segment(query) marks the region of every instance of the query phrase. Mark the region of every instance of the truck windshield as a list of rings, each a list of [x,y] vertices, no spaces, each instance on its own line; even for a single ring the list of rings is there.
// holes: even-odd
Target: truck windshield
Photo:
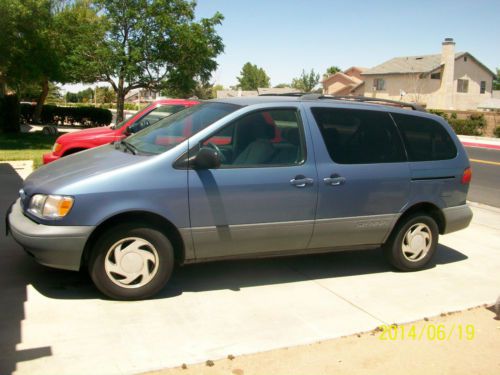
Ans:
[[[133,146],[139,153],[150,154],[160,154],[174,147],[193,135],[220,119],[240,108],[240,106],[224,103],[212,102],[208,102],[195,106],[191,107],[167,117],[159,121],[147,128],[127,138],[127,142]]]

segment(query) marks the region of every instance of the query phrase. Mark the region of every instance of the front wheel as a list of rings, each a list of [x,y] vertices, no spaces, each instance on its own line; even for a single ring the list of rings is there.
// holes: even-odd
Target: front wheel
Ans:
[[[89,262],[89,273],[96,287],[104,294],[111,298],[121,300],[135,300],[148,298],[160,291],[166,284],[172,273],[174,262],[174,253],[171,243],[163,233],[155,229],[141,225],[126,224],[111,228],[100,237],[95,244]]]
[[[389,262],[398,269],[404,271],[413,271],[423,269],[430,261],[435,253],[438,241],[438,237],[439,229],[434,219],[426,214],[419,213],[408,217],[395,228],[384,247],[384,252]]]

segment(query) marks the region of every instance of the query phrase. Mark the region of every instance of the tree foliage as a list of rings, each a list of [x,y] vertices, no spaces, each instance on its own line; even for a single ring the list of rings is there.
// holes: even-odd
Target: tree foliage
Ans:
[[[319,74],[315,73],[314,69],[311,69],[310,73],[306,73],[303,69],[301,76],[292,80],[292,87],[299,90],[303,92],[311,92],[319,82],[320,76]]]
[[[0,81],[14,89],[33,84],[39,85],[40,93],[37,99],[37,108],[34,116],[36,120],[40,118],[42,106],[49,94],[50,88],[49,82],[67,83],[71,82],[86,81],[86,75],[82,75],[73,65],[72,51],[82,48],[92,49],[84,43],[92,42],[92,48],[95,47],[99,29],[100,19],[90,5],[88,0],[0,0],[0,14],[2,14],[0,25]]]
[[[323,74],[323,78],[327,78],[332,75],[333,75],[338,72],[339,72],[343,71],[337,66],[331,66],[327,68],[325,73]]]
[[[95,0],[96,7],[104,22],[104,37],[93,51],[76,51],[75,56],[79,61],[86,61],[86,66],[81,67],[93,81],[106,81],[111,85],[117,96],[118,121],[123,118],[124,98],[129,91],[138,88],[145,88],[155,90],[165,89],[179,96],[190,96],[199,83],[206,84],[217,67],[215,59],[224,49],[222,40],[215,29],[223,20],[223,16],[218,12],[211,18],[204,18],[197,22],[194,15],[195,3],[184,0]]]
[[[493,90],[500,90],[500,68],[497,68],[496,71],[497,71],[497,75],[493,82]]]
[[[264,70],[256,65],[247,62],[242,68],[240,75],[237,79],[239,83],[237,86],[243,90],[256,90],[260,87],[262,88],[266,88],[270,86],[270,79]]]

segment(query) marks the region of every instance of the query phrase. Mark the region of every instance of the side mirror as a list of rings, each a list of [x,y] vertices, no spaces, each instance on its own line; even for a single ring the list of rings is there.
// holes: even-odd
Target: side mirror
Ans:
[[[140,128],[140,123],[137,123],[137,122],[129,126],[126,130],[126,134],[129,135],[133,134],[139,131],[141,127]]]
[[[212,148],[206,147],[202,147],[198,152],[192,161],[193,168],[198,169],[216,169],[220,167],[221,163],[221,159],[218,151]]]

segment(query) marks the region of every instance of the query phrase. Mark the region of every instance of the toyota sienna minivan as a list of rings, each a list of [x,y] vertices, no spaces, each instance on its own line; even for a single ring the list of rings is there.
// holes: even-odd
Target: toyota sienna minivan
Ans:
[[[172,115],[121,141],[71,155],[42,167],[29,176],[8,214],[8,231],[40,264],[68,270],[87,268],[96,287],[108,297],[125,300],[148,298],[162,289],[170,278],[174,265],[223,259],[319,253],[333,251],[382,248],[388,260],[395,268],[405,271],[419,270],[429,264],[436,250],[439,235],[463,229],[469,225],[473,213],[465,202],[472,174],[465,150],[451,128],[442,118],[422,111],[414,105],[369,98],[341,98],[316,95],[289,95],[230,98],[204,102]]]

